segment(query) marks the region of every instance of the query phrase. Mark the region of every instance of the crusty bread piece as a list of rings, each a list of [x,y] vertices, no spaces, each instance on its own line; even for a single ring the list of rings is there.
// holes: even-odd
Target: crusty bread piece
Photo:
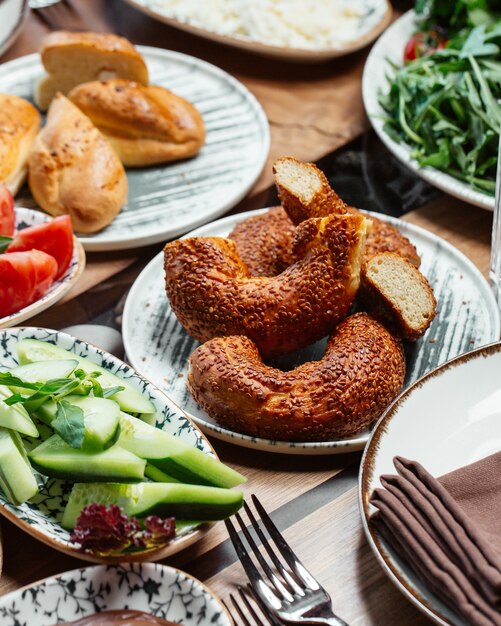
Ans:
[[[401,337],[410,340],[415,340],[424,334],[434,318],[436,313],[436,300],[432,289],[428,281],[418,269],[406,259],[399,255],[391,252],[382,252],[369,259],[364,265],[362,272],[361,288],[358,295],[359,301],[373,314],[377,317],[385,319]]]
[[[54,99],[48,112],[46,124],[35,139],[29,159],[29,186],[36,201],[44,210],[53,215],[70,214],[75,232],[90,233],[100,230],[109,224],[121,209],[127,198],[127,180],[123,166],[109,143],[85,115],[63,95],[58,94]]]
[[[15,195],[25,179],[27,172],[27,161],[31,146],[40,128],[41,120],[40,114],[32,104],[20,97],[6,94],[0,94],[0,181],[5,183],[12,194]]]
[[[359,213],[358,209],[346,205],[332,189],[329,182],[324,173],[311,163],[303,163],[292,157],[283,157],[274,162],[273,167],[275,182],[282,205],[292,222],[297,225],[301,222],[314,217],[322,217],[333,213],[340,214],[347,212],[354,213]],[[366,261],[379,252],[388,251],[395,252],[406,258],[418,268],[420,264],[420,258],[414,245],[393,226],[371,215],[372,227],[367,239],[364,257]]]
[[[80,85],[73,89],[68,96],[92,121],[109,140],[124,165],[132,167],[149,165],[187,158],[195,155],[205,142],[205,129],[202,117],[198,111],[191,103],[162,87],[142,85],[136,82],[118,79],[106,81],[94,81]]]
[[[278,194],[283,207],[287,212],[290,218],[296,225],[305,220],[314,217],[323,217],[335,212],[343,213],[346,205],[332,189],[324,173],[311,163],[304,164],[293,157],[283,157],[276,160],[273,165],[273,171]]]
[[[42,41],[41,60],[48,74],[41,79],[37,85],[35,95],[35,101],[42,110],[46,110],[57,92],[67,95],[76,85],[91,81],[118,78],[133,80],[145,85],[149,82],[148,71],[143,57],[127,39],[108,33],[56,31],[46,36]]]

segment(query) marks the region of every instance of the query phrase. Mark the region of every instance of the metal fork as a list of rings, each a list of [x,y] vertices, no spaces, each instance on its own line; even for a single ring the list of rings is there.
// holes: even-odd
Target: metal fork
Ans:
[[[232,522],[228,519],[225,523],[238,557],[248,577],[253,590],[268,612],[285,622],[297,624],[324,624],[330,626],[349,626],[333,613],[330,596],[327,592],[302,564],[292,550],[274,524],[255,495],[251,495],[252,500],[264,526],[286,564],[277,555],[249,506],[244,501],[244,507],[253,528],[259,538],[274,566],[268,563],[260,551],[254,539],[238,513],[235,516],[250,548],[270,582],[266,581],[256,566]]]
[[[283,626],[282,622],[272,615],[269,614],[255,596],[249,584],[244,587],[238,586],[237,589],[240,597],[240,601],[231,593],[229,597],[240,620],[243,626],[266,626],[270,624],[273,626]],[[225,602],[226,607],[231,612],[231,607]]]

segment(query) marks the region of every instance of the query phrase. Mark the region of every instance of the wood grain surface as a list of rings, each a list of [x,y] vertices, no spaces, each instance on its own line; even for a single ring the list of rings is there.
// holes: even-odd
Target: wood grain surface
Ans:
[[[268,60],[206,41],[155,22],[119,0],[72,0],[31,15],[19,40],[0,60],[4,61],[36,50],[42,36],[50,30],[61,28],[80,30],[112,31],[127,36],[137,43],[170,48],[198,56],[223,68],[239,78],[260,100],[270,121],[272,140],[269,163],[242,207],[248,209],[266,206],[262,201],[271,183],[271,162],[278,156],[289,154],[313,162],[361,134],[368,126],[362,105],[360,79],[367,51],[315,66],[300,66]],[[285,456],[249,450],[211,440],[221,459],[247,476],[246,494],[256,493],[301,558],[332,595],[336,612],[352,626],[419,626],[429,623],[393,586],[385,576],[363,537],[357,503],[357,477],[360,454],[324,457]],[[87,321],[117,303],[145,264],[161,248],[154,248],[114,254],[89,254],[86,275],[67,299],[30,322],[55,328]],[[487,275],[492,217],[489,213],[444,196],[404,218],[443,237],[462,251]],[[31,538],[7,521],[2,520],[4,539],[4,568],[0,583],[1,595],[46,576],[82,566],[83,562],[62,555]],[[205,581],[224,599],[239,585],[246,582],[223,525],[218,522],[203,540],[169,561]]]

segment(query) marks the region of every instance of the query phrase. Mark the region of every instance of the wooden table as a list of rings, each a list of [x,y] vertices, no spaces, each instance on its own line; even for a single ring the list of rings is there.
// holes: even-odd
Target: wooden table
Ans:
[[[1,60],[5,61],[36,50],[41,37],[50,29],[61,28],[118,32],[137,43],[167,47],[198,56],[227,70],[246,84],[262,103],[270,122],[272,142],[268,164],[252,191],[236,210],[265,207],[271,181],[270,164],[275,157],[288,153],[304,160],[317,160],[359,135],[368,127],[361,99],[360,80],[366,52],[316,66],[298,66],[267,60],[210,43],[160,24],[142,15],[120,0],[71,0],[30,18],[19,40]],[[330,592],[337,612],[351,625],[415,626],[429,623],[387,580],[364,539],[359,518],[356,485],[360,454],[318,457],[287,456],[252,451],[211,440],[221,459],[248,476],[245,493],[256,493],[299,555]],[[88,255],[88,265],[83,279],[63,303],[32,320],[36,324],[57,328],[91,319],[98,311],[93,304],[112,306],[158,247],[126,252]],[[405,218],[443,237],[462,251],[487,275],[492,217],[490,213],[468,206],[449,197],[442,197],[431,204],[407,214]],[[3,573],[0,582],[0,595],[47,576],[82,566],[82,562],[62,555],[29,537],[7,521],[2,521],[4,553]],[[224,599],[245,579],[222,524],[217,524],[203,541],[169,561],[206,582]],[[83,297],[92,288],[97,298]],[[118,274],[110,284],[104,281]]]

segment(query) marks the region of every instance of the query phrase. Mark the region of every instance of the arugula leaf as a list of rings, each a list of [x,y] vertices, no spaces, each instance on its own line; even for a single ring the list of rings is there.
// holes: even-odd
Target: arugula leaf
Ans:
[[[44,383],[32,383],[26,382],[19,378],[13,375],[9,372],[0,372],[0,385],[12,387],[16,387],[34,390],[38,390]]]
[[[113,386],[115,387],[111,387],[102,389],[102,393],[103,393],[102,397],[104,398],[108,398],[113,395],[119,392],[124,390],[126,388],[123,386]]]
[[[2,235],[1,237],[0,235],[0,254],[4,253],[5,252],[12,241],[13,238],[6,236]]]
[[[67,443],[74,448],[82,448],[85,433],[84,420],[84,414],[81,408],[71,404],[65,400],[57,401],[57,409],[56,416],[52,422],[51,425],[55,432]]]

